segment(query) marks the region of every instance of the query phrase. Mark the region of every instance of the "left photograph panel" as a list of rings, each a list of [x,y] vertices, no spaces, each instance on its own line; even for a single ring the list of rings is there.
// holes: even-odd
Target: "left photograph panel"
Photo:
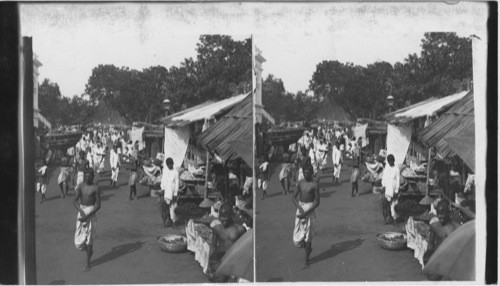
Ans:
[[[33,113],[25,117],[33,121],[32,147],[33,161],[27,168],[30,180],[21,192],[20,241],[25,261],[20,263],[27,284],[121,284],[250,282],[254,279],[253,186],[253,132],[252,35],[215,32],[220,20],[214,18],[210,29],[202,25],[208,18],[195,5],[183,4],[23,4],[19,6],[22,47],[20,53],[24,100],[32,101]]]

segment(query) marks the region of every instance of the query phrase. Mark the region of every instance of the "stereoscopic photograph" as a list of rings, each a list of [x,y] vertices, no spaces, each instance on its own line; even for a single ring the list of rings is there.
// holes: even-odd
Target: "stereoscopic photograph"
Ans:
[[[21,284],[120,284],[336,282],[418,282],[453,281],[484,282],[485,254],[486,93],[487,32],[488,6],[484,3],[338,3],[334,2],[298,3],[261,2],[206,3],[35,3],[19,3],[22,98],[33,108],[32,165],[25,167],[32,179],[20,192]]]

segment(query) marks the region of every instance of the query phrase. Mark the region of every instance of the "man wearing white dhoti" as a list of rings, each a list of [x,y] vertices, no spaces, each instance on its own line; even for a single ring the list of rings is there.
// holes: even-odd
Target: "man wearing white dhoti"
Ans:
[[[340,173],[342,165],[342,154],[340,150],[339,149],[340,143],[337,141],[332,149],[332,160],[334,169],[333,176],[333,182],[336,183],[340,183]]]
[[[111,180],[110,185],[116,188],[117,186],[117,182],[119,173],[120,165],[120,158],[117,151],[117,145],[114,145],[110,152],[110,158],[111,176]]]
[[[96,218],[95,213],[100,209],[101,205],[100,191],[98,186],[94,182],[94,173],[93,169],[87,168],[85,171],[85,181],[76,187],[76,195],[73,204],[78,211],[75,235],[74,240],[75,246],[79,249],[86,252],[87,255],[86,260],[86,265],[84,271],[89,271],[91,266],[91,257],[93,253],[93,244],[95,237],[96,229]]]
[[[315,209],[319,206],[320,202],[318,183],[313,180],[313,170],[311,165],[306,165],[303,170],[305,179],[298,182],[298,184],[293,197],[293,202],[297,208],[293,238],[294,243],[296,246],[305,248],[305,262],[303,268],[308,268],[310,263],[309,259],[312,251],[312,241],[316,216],[315,213]],[[296,200],[298,196],[300,200]]]

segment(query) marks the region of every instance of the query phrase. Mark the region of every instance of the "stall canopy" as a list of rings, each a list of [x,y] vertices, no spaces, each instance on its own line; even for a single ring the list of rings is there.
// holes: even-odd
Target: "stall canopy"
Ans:
[[[457,102],[448,110],[444,113],[435,121],[420,131],[417,136],[426,147],[436,147],[437,152],[442,158],[455,154],[459,155],[470,168],[474,169],[474,137],[475,131],[474,108],[474,94],[471,90],[467,95]]]
[[[247,162],[251,160],[252,156],[248,152],[252,152],[252,148],[242,148],[241,145],[245,143],[253,147],[252,129],[253,130],[253,109],[252,94],[247,94],[243,101],[240,102],[230,111],[217,122],[199,135],[198,142],[206,149],[217,154],[225,161],[235,159],[239,157],[243,159],[246,163],[252,166],[253,162]]]
[[[464,91],[458,93],[441,98],[437,99],[432,98],[387,114],[385,116],[388,122],[393,123],[406,123],[422,117],[431,116],[444,110],[467,95],[470,91]]]
[[[191,123],[215,116],[228,110],[240,102],[247,97],[250,93],[242,94],[225,99],[220,101],[214,102],[207,102],[171,115],[163,118],[160,120],[168,127],[184,126]]]

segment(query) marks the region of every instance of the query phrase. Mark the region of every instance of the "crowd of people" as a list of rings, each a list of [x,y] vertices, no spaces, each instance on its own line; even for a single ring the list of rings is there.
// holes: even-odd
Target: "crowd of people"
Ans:
[[[76,247],[86,253],[85,272],[91,269],[92,246],[95,238],[95,225],[96,213],[101,207],[101,190],[98,186],[109,179],[109,187],[118,188],[118,175],[125,169],[129,175],[128,185],[129,195],[127,199],[131,201],[137,199],[137,182],[149,187],[151,195],[158,196],[158,205],[160,212],[162,226],[166,228],[178,225],[180,219],[176,212],[180,194],[186,188],[186,184],[180,179],[179,168],[174,168],[174,162],[172,158],[165,158],[161,153],[155,158],[146,158],[147,150],[141,149],[139,142],[132,142],[125,131],[107,130],[96,130],[84,133],[76,144],[67,150],[60,159],[60,172],[58,176],[58,184],[61,194],[61,199],[65,198],[70,194],[75,194],[73,203],[78,212],[74,243]],[[244,167],[245,184],[240,186],[231,176],[238,171],[230,172],[231,183],[224,200],[219,201],[213,228],[218,238],[215,247],[217,253],[225,253],[236,240],[247,230],[253,227],[252,196],[252,170]],[[37,179],[36,184],[36,191],[40,193],[40,204],[46,200],[45,195],[50,178],[49,162],[53,161],[53,155],[36,161],[36,167]],[[210,185],[221,188],[224,184],[219,182],[216,172],[214,172],[214,181]],[[110,174],[104,171],[105,160],[109,160]],[[222,258],[215,255],[215,260]],[[241,162],[240,167],[246,165]],[[99,178],[99,183],[94,179]]]
[[[297,142],[284,148],[277,146],[272,146],[265,155],[258,158],[258,183],[257,187],[263,200],[268,196],[268,185],[271,174],[270,161],[277,158],[282,163],[278,178],[281,184],[283,196],[288,194],[294,185],[293,203],[297,209],[293,237],[293,241],[296,246],[305,249],[305,255],[304,268],[309,267],[312,248],[312,241],[316,217],[315,210],[320,204],[319,185],[320,177],[324,181],[325,175],[319,176],[320,172],[329,176],[335,185],[341,184],[340,174],[342,168],[346,165],[351,168],[351,194],[353,198],[358,196],[359,189],[358,182],[362,175],[363,168],[368,178],[371,171],[375,173],[376,188],[381,195],[382,209],[385,224],[396,224],[396,219],[400,217],[396,211],[396,207],[400,201],[408,199],[400,196],[404,180],[401,176],[401,166],[396,166],[394,154],[369,154],[364,149],[362,138],[356,138],[350,134],[348,129],[325,127],[321,127],[306,130]],[[429,250],[426,254],[426,261],[443,240],[453,232],[460,224],[450,219],[450,212],[457,211],[463,213],[466,217],[461,223],[474,218],[474,210],[463,204],[458,204],[458,199],[463,199],[463,192],[456,191],[457,202],[451,202],[442,196],[435,201],[431,208],[429,226],[430,224]],[[327,157],[331,156],[332,168],[327,167]],[[368,170],[373,164],[378,167],[373,170]]]
[[[360,167],[362,155],[362,138],[356,138],[351,135],[348,128],[335,127],[323,127],[321,126],[305,131],[298,141],[280,150],[274,146],[270,147],[266,155],[258,157],[258,188],[261,192],[261,199],[265,199],[267,195],[267,187],[269,179],[269,172],[268,167],[270,160],[278,156],[282,163],[279,177],[283,190],[282,194],[285,195],[290,192],[290,185],[304,179],[303,169],[310,165],[313,171],[313,177],[319,180],[318,172],[326,173],[332,170],[332,181],[336,184],[341,184],[340,177],[340,172],[347,159],[351,161],[350,167],[353,167],[353,174],[350,179],[353,186],[352,196],[358,196],[358,191],[357,182],[360,176]],[[333,170],[327,169],[327,159],[330,154],[333,164]]]

